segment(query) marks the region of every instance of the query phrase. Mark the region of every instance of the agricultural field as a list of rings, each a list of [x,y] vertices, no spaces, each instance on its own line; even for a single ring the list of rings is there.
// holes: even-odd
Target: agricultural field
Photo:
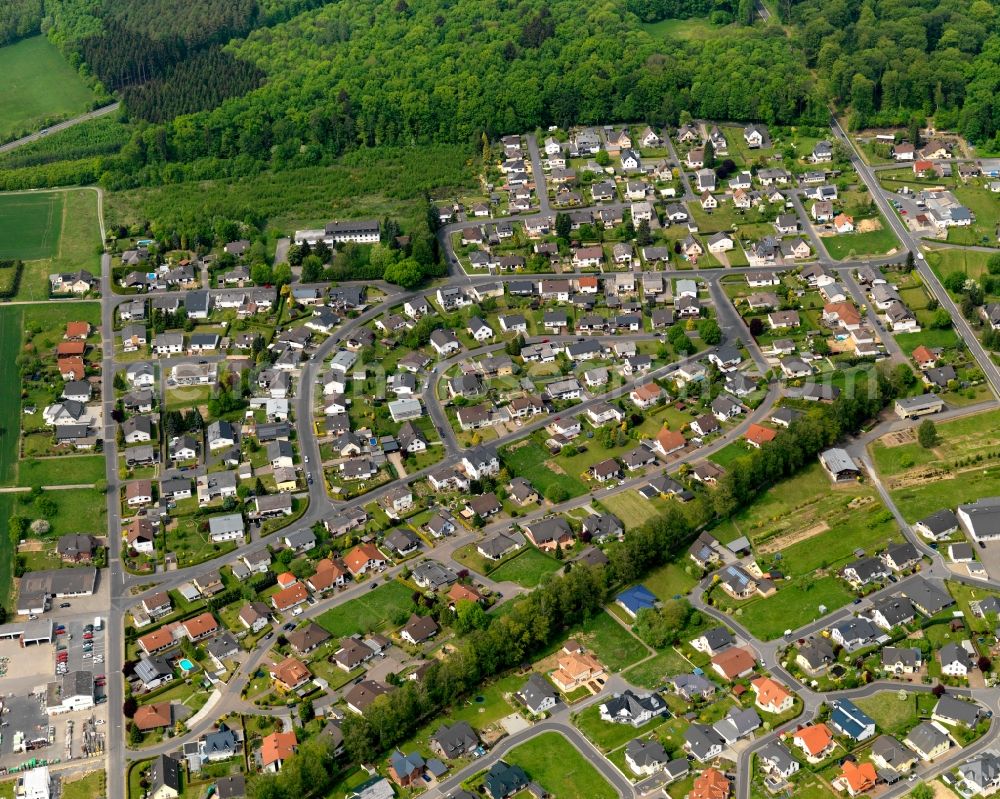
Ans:
[[[521,766],[532,781],[536,781],[551,794],[562,799],[614,799],[616,792],[590,763],[564,738],[557,732],[549,732],[533,738],[530,742],[514,748],[504,757],[507,762]]]
[[[498,581],[510,581],[527,588],[533,588],[546,581],[547,577],[561,568],[562,564],[557,560],[532,547],[525,547],[513,558],[505,562],[489,574],[492,579]]]
[[[5,141],[38,130],[53,121],[70,117],[85,112],[97,98],[72,66],[63,58],[58,49],[43,36],[36,36],[4,47],[0,47],[0,72],[4,77],[3,85],[0,89],[0,141]]]
[[[25,263],[18,292],[15,299],[25,301],[46,301],[49,297],[48,274],[55,272],[67,272],[85,269],[96,275],[100,273],[99,249],[101,245],[96,191],[84,189],[24,194],[0,194],[0,259],[22,259]]]
[[[14,545],[9,532],[9,521],[15,506],[13,494],[0,494],[0,605],[6,608],[10,606],[13,583]]]
[[[1000,414],[993,411],[937,424],[940,443],[931,450],[925,450],[914,440],[889,436],[873,444],[871,450],[874,461],[883,481],[906,520],[911,523],[937,510],[989,496],[1000,494]]]
[[[0,194],[0,259],[34,260],[51,258],[56,254],[62,230],[64,207],[64,194],[60,192]]]
[[[316,619],[317,623],[323,627],[335,637],[344,637],[359,633],[385,629],[395,624],[401,617],[403,623],[412,606],[412,590],[398,581],[391,581],[361,596],[327,611]]]

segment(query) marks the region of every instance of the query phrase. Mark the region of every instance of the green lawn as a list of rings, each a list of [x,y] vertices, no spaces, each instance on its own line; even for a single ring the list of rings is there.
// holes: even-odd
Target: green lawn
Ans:
[[[344,637],[359,633],[383,629],[405,621],[412,608],[412,591],[400,582],[391,581],[358,598],[331,609],[324,613],[316,619],[317,623],[329,631],[334,637]]]
[[[50,520],[52,527],[50,537],[76,532],[89,533],[100,535],[105,534],[107,529],[105,496],[94,489],[69,489],[44,492],[46,496],[56,503],[58,513]],[[30,515],[30,505],[26,515]]]
[[[626,529],[630,530],[648,522],[657,517],[667,506],[670,501],[659,498],[652,500],[647,500],[634,491],[630,490],[620,492],[600,499],[600,504],[610,512],[620,518]]]
[[[823,238],[822,241],[831,257],[837,260],[843,260],[853,255],[875,255],[884,254],[900,246],[894,234],[886,225],[882,229],[864,233],[854,233]]]
[[[927,262],[938,276],[940,280],[953,272],[959,271],[976,280],[986,273],[986,265],[991,253],[980,251],[949,248],[927,252],[926,256]]]
[[[631,683],[652,690],[663,686],[667,678],[692,669],[693,665],[674,649],[669,649],[659,653],[653,657],[636,665],[626,671],[624,676]]]
[[[20,485],[36,486],[47,485],[60,485],[84,483],[94,483],[105,478],[105,461],[102,455],[83,455],[79,456],[63,456],[52,458],[32,459],[21,461],[18,470],[18,481]]]
[[[583,646],[592,651],[595,655],[610,671],[617,672],[623,670],[649,654],[644,644],[623,627],[608,613],[604,612],[583,623],[580,627],[572,630],[569,637],[577,639]]]
[[[832,575],[817,579],[804,576],[798,579],[779,582],[777,593],[771,597],[750,601],[736,611],[734,617],[756,636],[765,640],[772,640],[781,636],[786,629],[796,629],[822,616],[820,605],[826,606],[826,612],[831,612],[851,601],[854,596],[844,581]]]
[[[43,36],[37,36],[0,48],[0,74],[4,75],[3,86],[0,90],[0,140],[4,141],[24,133],[41,129],[48,121],[69,117],[86,111],[96,97],[80,76],[61,55],[58,49]]]
[[[574,717],[574,723],[588,739],[604,752],[618,748],[634,738],[651,731],[660,725],[663,720],[658,717],[644,725],[637,728],[627,724],[620,724],[601,720],[599,703],[591,705]]]
[[[99,770],[86,775],[80,778],[67,781],[62,783],[62,789],[61,793],[62,799],[97,799],[106,795],[106,780],[104,770]]]
[[[874,462],[880,476],[884,477],[902,473],[914,467],[930,463],[936,459],[934,452],[922,447],[917,443],[911,443],[894,446],[887,446],[880,442],[876,442],[872,445],[871,450]]]
[[[871,717],[876,723],[881,732],[902,737],[911,728],[916,724],[918,717],[916,699],[914,695],[903,692],[886,691],[870,697],[856,700],[857,706]]]
[[[687,572],[687,567],[695,565],[687,558],[684,560],[666,564],[658,568],[646,576],[641,583],[662,600],[666,600],[678,595],[686,595],[696,584],[696,578]]]
[[[543,496],[553,486],[560,486],[572,497],[578,496],[586,492],[587,488],[581,480],[570,474],[562,474],[555,472],[547,462],[550,456],[540,444],[529,439],[527,443],[515,448],[505,450],[502,454],[502,459],[513,475],[526,477]]]
[[[504,563],[498,568],[490,573],[491,579],[499,581],[512,581],[526,588],[533,588],[546,581],[549,575],[561,568],[562,563],[532,547],[524,547],[519,554]]]
[[[510,751],[505,757],[506,762],[521,766],[532,780],[537,782],[548,792],[559,799],[616,799],[616,792],[590,763],[564,738],[557,732],[548,732],[534,738]]]
[[[952,328],[943,330],[926,328],[917,333],[902,333],[895,336],[896,340],[902,350],[909,355],[915,349],[922,344],[932,349],[941,348],[948,349],[956,347],[959,341],[958,336]]]

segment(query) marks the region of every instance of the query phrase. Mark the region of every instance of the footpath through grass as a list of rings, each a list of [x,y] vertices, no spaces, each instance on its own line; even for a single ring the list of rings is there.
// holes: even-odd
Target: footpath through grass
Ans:
[[[27,132],[38,131],[49,121],[68,118],[85,112],[95,99],[94,94],[79,75],[45,36],[40,35],[0,48],[0,75],[4,75],[0,87],[0,141],[5,141]]]

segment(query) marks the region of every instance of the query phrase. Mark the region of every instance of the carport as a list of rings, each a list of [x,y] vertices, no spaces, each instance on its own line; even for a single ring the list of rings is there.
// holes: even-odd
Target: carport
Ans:
[[[52,620],[38,620],[0,625],[0,639],[11,640],[20,638],[22,646],[26,646],[52,642],[54,638],[54,626]]]

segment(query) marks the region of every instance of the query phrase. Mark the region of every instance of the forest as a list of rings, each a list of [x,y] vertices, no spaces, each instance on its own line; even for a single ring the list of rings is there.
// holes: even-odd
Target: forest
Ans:
[[[43,0],[5,0],[0,5],[0,46],[39,33],[42,16]]]
[[[119,133],[70,147],[62,159],[40,156],[0,166],[0,186],[11,188],[94,181],[116,191],[216,179],[230,180],[330,165],[349,152],[448,144],[474,153],[484,132],[491,137],[545,126],[640,121],[658,125],[676,124],[684,111],[696,117],[781,124],[826,125],[830,104],[846,111],[851,126],[907,124],[933,117],[937,128],[956,129],[987,149],[1000,149],[1000,38],[994,6],[984,0],[804,0],[776,3],[784,24],[753,24],[750,0],[606,0],[583,6],[571,0],[423,0],[374,0],[363,5],[342,0],[195,0],[180,7],[176,0],[44,0],[42,27],[76,65],[121,95],[129,121]],[[654,34],[644,21],[703,15],[716,23],[741,22],[724,35],[683,39]],[[0,11],[0,30],[30,29],[39,0],[16,0]]]
[[[905,124],[912,115],[933,116],[937,129],[957,129],[976,143],[989,142],[1000,128],[1000,107],[994,98],[1000,85],[1000,46],[996,8],[984,0],[965,0],[905,2],[901,0],[802,0],[791,8],[796,30],[795,40],[816,74],[819,87],[836,105],[849,108],[852,127]]]

